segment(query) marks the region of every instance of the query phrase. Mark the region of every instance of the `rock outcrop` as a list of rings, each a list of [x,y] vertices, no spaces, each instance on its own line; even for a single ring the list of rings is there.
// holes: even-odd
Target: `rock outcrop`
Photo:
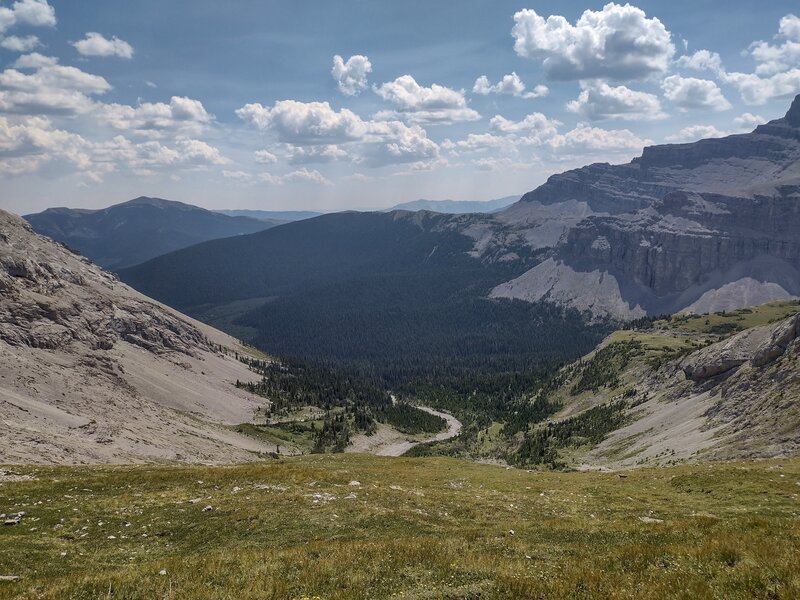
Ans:
[[[232,432],[228,426],[250,421],[263,401],[235,388],[235,380],[249,378],[249,370],[232,355],[241,350],[237,341],[139,294],[90,262],[49,239],[37,234],[21,219],[0,210],[0,463],[31,462],[127,462],[157,459],[203,461],[246,460],[273,448]],[[230,357],[221,349],[230,347]]]
[[[772,332],[770,327],[761,327],[744,331],[728,339],[693,353],[682,365],[683,371],[687,378],[693,381],[698,382],[729,374],[735,369],[752,360],[764,343],[769,341]]]
[[[543,186],[523,196],[521,203],[547,204],[584,201],[593,213],[568,227],[555,246],[551,257],[574,282],[575,295],[568,297],[555,293],[559,286],[542,289],[542,266],[535,267],[523,277],[532,287],[504,284],[493,291],[492,296],[526,299],[548,299],[579,308],[592,305],[594,314],[625,319],[640,316],[638,307],[650,314],[706,309],[730,309],[752,303],[800,296],[800,95],[785,116],[758,127],[754,132],[692,143],[645,148],[642,156],[625,165],[593,165],[551,177]],[[620,290],[608,289],[615,297],[598,301],[595,297],[597,272],[613,278]],[[581,298],[582,287],[593,298]]]

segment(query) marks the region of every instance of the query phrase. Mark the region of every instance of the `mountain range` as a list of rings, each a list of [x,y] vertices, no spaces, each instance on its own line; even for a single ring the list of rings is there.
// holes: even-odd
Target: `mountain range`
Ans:
[[[641,156],[624,165],[597,164],[553,176],[542,186],[522,197],[520,204],[532,207],[553,207],[576,201],[584,205],[588,216],[564,231],[547,259],[519,277],[492,290],[492,297],[516,298],[531,301],[542,299],[615,318],[631,318],[648,314],[717,311],[800,295],[800,246],[797,241],[800,230],[800,96],[783,118],[773,120],[748,133],[683,144],[647,147]]]
[[[325,213],[313,211],[277,211],[255,210],[240,209],[236,210],[229,210],[219,210],[213,211],[218,213],[233,217],[244,217],[256,219],[272,223],[289,222],[311,218],[319,216]]]
[[[388,394],[369,383],[335,373],[280,364],[231,337],[140,294],[69,249],[33,232],[24,220],[0,211],[0,424],[0,463],[81,463],[174,460],[205,463],[253,460],[266,453],[320,451],[320,442],[330,438],[337,448],[379,452],[419,443],[393,427],[417,427],[416,431],[437,431],[437,419],[424,424],[405,413],[388,413]],[[412,449],[414,455],[443,454],[504,461],[512,465],[616,469],[706,459],[782,456],[800,451],[797,358],[800,347],[800,304],[795,300],[703,316],[674,316],[613,333],[579,360],[542,371],[530,379],[512,377],[499,387],[481,374],[459,375],[467,397],[453,396],[435,346],[422,357],[438,366],[439,385],[406,386],[418,399],[457,413],[468,424],[459,436],[448,432]],[[530,337],[595,340],[599,332],[575,319],[574,328],[557,331],[555,315],[523,313],[536,327],[523,332]],[[406,234],[387,254],[406,248],[413,260],[400,256],[391,277],[404,277],[406,264],[417,268],[428,239],[417,227],[405,223]],[[352,263],[348,253],[364,256],[359,245],[344,245],[342,253],[319,268],[322,288],[349,275],[345,268],[322,277],[334,264]],[[430,265],[435,279],[462,268],[458,245],[443,251],[443,262]],[[269,283],[279,293],[303,288],[289,265]],[[352,414],[353,437],[325,432],[336,416]],[[383,214],[361,214],[377,239],[390,230]],[[348,312],[344,304],[333,307],[338,321],[358,320],[358,310]],[[464,320],[466,334],[460,341],[468,349],[478,328]],[[501,311],[481,314],[495,327],[503,322]],[[544,346],[542,352],[578,353],[580,343],[566,349]],[[525,303],[483,300],[489,306],[522,307]],[[392,360],[402,365],[411,359],[394,346]],[[515,344],[511,330],[492,340]],[[391,331],[391,304],[381,313]],[[368,257],[352,270],[370,269]],[[425,335],[424,329],[408,324],[414,335]],[[254,424],[266,416],[276,417],[265,425]],[[367,415],[384,418],[379,427]],[[268,302],[255,315],[270,311]],[[423,348],[436,338],[424,337]],[[309,433],[318,443],[309,447]]]
[[[492,422],[506,422],[505,442],[494,449],[510,462],[562,461],[561,451],[549,452],[531,424],[554,414],[553,439],[563,434],[555,424],[583,413],[611,428],[594,440],[634,448],[634,436],[650,439],[634,427],[627,438],[613,436],[635,421],[673,423],[669,441],[683,431],[709,431],[736,421],[727,443],[736,457],[755,447],[744,439],[749,424],[763,456],[796,449],[794,437],[773,438],[769,423],[794,422],[793,363],[798,327],[792,316],[800,290],[798,234],[800,230],[800,99],[796,98],[787,114],[747,133],[685,144],[648,147],[639,157],[624,165],[595,164],[556,175],[500,213],[444,214],[430,211],[344,212],[291,222],[252,233],[205,241],[118,271],[120,278],[153,300],[140,295],[61,246],[54,245],[4,214],[2,278],[4,310],[2,338],[14,360],[3,375],[14,384],[7,398],[74,392],[76,399],[99,395],[110,382],[134,399],[155,368],[132,360],[144,351],[160,360],[158,370],[192,361],[175,357],[216,355],[201,372],[213,374],[220,346],[240,348],[234,340],[210,343],[198,323],[157,303],[164,303],[276,355],[334,370],[330,373],[301,367],[295,381],[311,374],[325,385],[341,385],[339,372],[366,378],[373,383],[352,385],[368,398],[381,385],[460,415],[468,424],[458,441],[444,441],[445,452],[468,453],[462,445]],[[219,439],[218,428],[239,419],[256,401],[230,391],[235,414],[199,398],[205,439]],[[150,199],[129,202],[129,209],[196,212],[190,207]],[[25,399],[25,409],[71,427],[71,418]],[[636,336],[619,333],[591,352],[619,321],[637,319]],[[704,413],[663,414],[663,399],[683,403]],[[791,393],[780,407],[770,382],[777,377]],[[779,300],[778,309],[752,310],[741,307]],[[644,446],[622,465],[654,456]],[[178,375],[159,375],[176,382],[196,374],[197,367]],[[52,372],[61,378],[76,374],[85,384],[52,380]],[[357,402],[348,417],[368,423]],[[40,445],[55,426],[27,441]],[[763,416],[758,413],[762,394],[771,398]],[[237,379],[253,381],[253,369],[245,369]],[[653,321],[653,315],[676,314],[669,321]],[[169,390],[156,404],[181,395]],[[597,465],[615,453],[607,446]],[[691,313],[716,313],[686,321]],[[333,435],[332,443],[339,447],[347,440]],[[218,390],[218,377],[203,385]],[[561,372],[557,367],[585,355]],[[117,377],[125,371],[135,383]]]
[[[155,257],[208,240],[258,232],[280,224],[281,220],[266,221],[242,216],[227,216],[183,203],[156,198],[141,197],[100,210],[53,208],[24,217],[37,232],[65,244],[81,253],[103,268],[115,270],[138,264]]]
[[[486,298],[491,288],[525,271],[520,261],[481,261],[472,256],[473,241],[452,227],[452,216],[437,213],[399,211],[335,213],[292,223],[252,235],[211,241],[120,271],[120,277],[138,290],[278,355],[344,363],[355,368],[394,374],[397,379],[444,366],[484,373],[502,364],[502,369],[572,358],[590,349],[602,337],[602,328],[586,327],[579,314],[552,306]]]
[[[423,210],[448,214],[490,213],[499,211],[509,206],[518,200],[520,196],[508,196],[502,198],[485,201],[432,200],[421,199],[413,201],[398,204],[386,210],[388,211],[401,210],[416,211]]]
[[[641,156],[624,165],[595,164],[556,175],[506,209],[492,214],[445,215],[431,212],[341,213],[298,222],[255,234],[198,245],[122,271],[120,276],[141,291],[274,351],[297,356],[337,357],[375,365],[375,358],[397,357],[397,349],[436,348],[440,356],[475,356],[520,355],[520,351],[564,359],[579,348],[561,344],[559,353],[539,335],[533,351],[529,314],[544,315],[553,332],[578,319],[603,323],[668,313],[728,310],[799,295],[800,163],[800,97],[784,116],[741,135],[645,148]],[[547,306],[574,311],[558,316]]]

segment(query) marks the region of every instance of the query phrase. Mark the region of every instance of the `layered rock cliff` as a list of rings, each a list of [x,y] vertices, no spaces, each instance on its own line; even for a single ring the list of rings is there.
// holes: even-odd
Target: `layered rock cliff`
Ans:
[[[520,277],[494,289],[491,296],[518,298],[532,301],[549,300],[591,311],[597,315],[624,318],[686,310],[696,312],[726,309],[800,295],[800,95],[785,116],[758,127],[754,132],[686,144],[649,147],[628,165],[594,165],[552,177],[546,184],[524,196],[521,203],[548,203],[584,200],[595,213],[566,228],[548,259]],[[605,281],[598,299],[598,280]]]

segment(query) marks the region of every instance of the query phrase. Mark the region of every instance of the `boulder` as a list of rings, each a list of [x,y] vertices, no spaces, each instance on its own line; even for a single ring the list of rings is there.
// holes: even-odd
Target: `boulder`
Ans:
[[[800,335],[800,315],[796,315],[781,322],[773,328],[771,335],[760,344],[751,360],[751,364],[755,367],[762,367],[772,362],[784,354],[789,345]]]
[[[760,327],[747,330],[692,354],[683,362],[682,368],[687,378],[696,382],[704,381],[731,372],[752,359],[761,345],[771,334],[771,327]]]

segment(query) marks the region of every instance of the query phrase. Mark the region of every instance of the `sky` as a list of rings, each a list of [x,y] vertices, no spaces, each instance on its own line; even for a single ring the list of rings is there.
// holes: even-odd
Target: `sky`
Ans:
[[[484,200],[526,193],[555,173],[593,162],[627,162],[646,145],[682,142],[749,131],[760,123],[783,115],[800,87],[800,12],[797,1],[709,0],[638,1],[634,4],[571,1],[439,0],[376,1],[136,0],[0,0],[0,208],[24,214],[55,206],[100,208],[145,194],[218,209],[321,210],[381,208],[416,199]]]

